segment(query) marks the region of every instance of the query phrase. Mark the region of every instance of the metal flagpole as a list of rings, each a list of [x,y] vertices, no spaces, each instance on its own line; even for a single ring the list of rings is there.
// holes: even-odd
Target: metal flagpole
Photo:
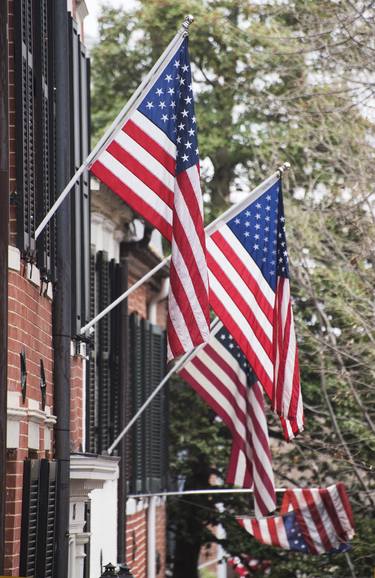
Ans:
[[[211,223],[204,228],[207,235],[211,235],[220,225],[236,215],[248,204],[250,200],[254,201],[262,195],[269,186],[286,171],[290,169],[290,165],[287,161],[277,169],[278,170],[265,180],[248,194],[243,200],[227,209],[224,213],[217,218]],[[115,307],[125,299],[158,271],[166,265],[170,260],[172,256],[168,256],[145,275],[103,310],[89,322],[81,328],[80,332],[81,336]]]
[[[221,489],[215,488],[210,489],[192,490],[180,491],[162,492],[158,493],[146,494],[129,494],[126,498],[149,498],[153,496],[160,497],[168,497],[190,495],[219,494],[235,494],[248,493],[252,494],[254,491],[253,489],[245,488],[225,488]],[[281,493],[286,492],[288,488],[276,488],[275,490],[277,493]]]
[[[106,452],[110,455],[122,439],[156,396],[174,373],[178,371],[187,361],[198,353],[207,343],[201,343],[198,347],[182,356],[172,368],[167,373],[159,384],[136,413],[122,431],[117,437]],[[210,327],[211,333],[220,320],[216,317],[212,322]]]
[[[81,176],[85,170],[87,170],[100,152],[104,149],[108,142],[117,130],[124,124],[127,119],[138,106],[144,95],[145,90],[159,72],[160,69],[168,58],[174,54],[188,33],[189,26],[193,20],[193,17],[189,15],[185,19],[180,29],[131,97],[89,155],[70,180],[53,205],[35,231],[35,241],[66,197],[76,182]]]

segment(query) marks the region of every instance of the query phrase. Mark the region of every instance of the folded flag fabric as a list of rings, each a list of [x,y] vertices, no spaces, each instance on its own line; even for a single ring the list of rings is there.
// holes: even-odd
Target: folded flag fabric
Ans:
[[[242,517],[238,518],[240,524],[261,543],[309,554],[337,553],[347,551],[350,547],[348,543],[354,536],[354,524],[352,512],[343,482],[325,488],[287,490],[284,496],[281,511],[282,515],[259,519]]]
[[[148,87],[137,107],[112,138],[106,147],[91,166],[92,173],[102,181],[163,234],[172,243],[168,327],[168,358],[171,359],[191,350],[208,339],[209,333],[208,276],[207,272],[205,238],[203,223],[203,206],[200,182],[197,131],[188,48],[188,38],[184,38],[178,50],[167,58],[152,86]]]
[[[243,353],[224,327],[219,322],[211,333],[209,342],[188,361],[179,373],[208,404],[224,422],[230,430],[233,440],[232,455],[227,478],[227,482],[244,487],[254,487],[255,514],[259,517],[275,510],[276,500],[272,463],[262,390]]]
[[[210,304],[245,354],[263,388],[271,399],[274,410],[288,421],[285,430],[290,438],[303,429],[303,410],[299,374],[298,355],[290,297],[288,258],[285,233],[285,222],[280,178],[255,200],[242,207],[236,215],[221,225],[207,240],[207,247],[210,289]]]

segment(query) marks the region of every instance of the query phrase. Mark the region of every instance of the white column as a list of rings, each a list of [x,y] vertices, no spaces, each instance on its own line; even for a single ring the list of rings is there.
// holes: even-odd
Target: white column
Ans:
[[[156,578],[156,509],[157,497],[152,495],[149,499],[147,517],[147,578]]]

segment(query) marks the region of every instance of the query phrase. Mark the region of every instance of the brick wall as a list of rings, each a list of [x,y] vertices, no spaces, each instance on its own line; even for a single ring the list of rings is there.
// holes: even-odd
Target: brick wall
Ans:
[[[144,507],[137,505],[142,509],[126,517],[126,561],[133,575],[137,578],[146,578],[147,574],[147,509],[146,504]],[[156,507],[156,551],[159,555],[160,568],[156,578],[165,578],[166,566],[166,552],[167,548],[166,539],[166,505],[163,503]]]
[[[147,510],[144,509],[131,515],[128,515],[126,519],[126,559],[129,567],[135,578],[146,578],[147,568]]]
[[[23,476],[23,462],[27,457],[38,458],[51,458],[52,437],[52,423],[47,424],[49,414],[53,412],[53,393],[52,304],[49,298],[40,294],[40,289],[28,279],[31,270],[20,261],[20,271],[10,270],[8,284],[9,299],[8,304],[8,393],[9,398],[7,467],[6,500],[5,574],[18,576],[19,564]],[[21,391],[20,352],[25,350],[26,358],[27,381],[26,400],[22,402]],[[47,413],[42,411],[40,381],[40,359],[43,360],[47,385],[46,394],[46,403]],[[19,413],[18,418],[12,421],[12,412]]]
[[[71,399],[70,418],[71,440],[71,452],[82,452],[83,432],[83,414],[84,410],[83,405],[83,358],[77,357],[72,358],[71,369]]]

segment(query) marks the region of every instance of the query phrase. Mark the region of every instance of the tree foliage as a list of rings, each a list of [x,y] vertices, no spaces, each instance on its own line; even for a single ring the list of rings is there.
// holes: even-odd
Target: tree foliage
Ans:
[[[292,554],[259,545],[237,525],[234,516],[250,510],[249,498],[202,496],[171,501],[170,519],[177,536],[175,577],[197,576],[196,563],[200,546],[213,539],[211,529],[221,522],[228,533],[224,545],[230,554],[248,553],[272,561],[271,578],[333,576],[367,576],[374,565],[373,545],[375,541],[373,454],[375,448],[374,375],[375,371],[374,294],[375,281],[374,144],[374,92],[375,10],[371,3],[355,0],[291,0],[287,1],[211,0],[190,0],[188,9],[196,17],[190,33],[190,48],[196,96],[203,187],[208,221],[238,196],[260,182],[286,159],[293,165],[284,187],[294,304],[306,417],[306,430],[294,444],[283,444],[276,421],[270,414],[270,429],[273,440],[274,467],[279,485],[324,485],[340,480],[346,481],[356,518],[357,532],[350,555],[311,557]],[[186,3],[181,0],[140,0],[132,12],[103,8],[100,24],[100,41],[93,51],[93,127],[97,138],[139,83],[141,78],[164,49],[185,15]],[[172,389],[172,473],[186,479],[186,487],[206,487],[214,474],[224,477],[229,450],[229,434],[191,390],[177,384]],[[217,501],[225,502],[225,508],[217,509]]]

